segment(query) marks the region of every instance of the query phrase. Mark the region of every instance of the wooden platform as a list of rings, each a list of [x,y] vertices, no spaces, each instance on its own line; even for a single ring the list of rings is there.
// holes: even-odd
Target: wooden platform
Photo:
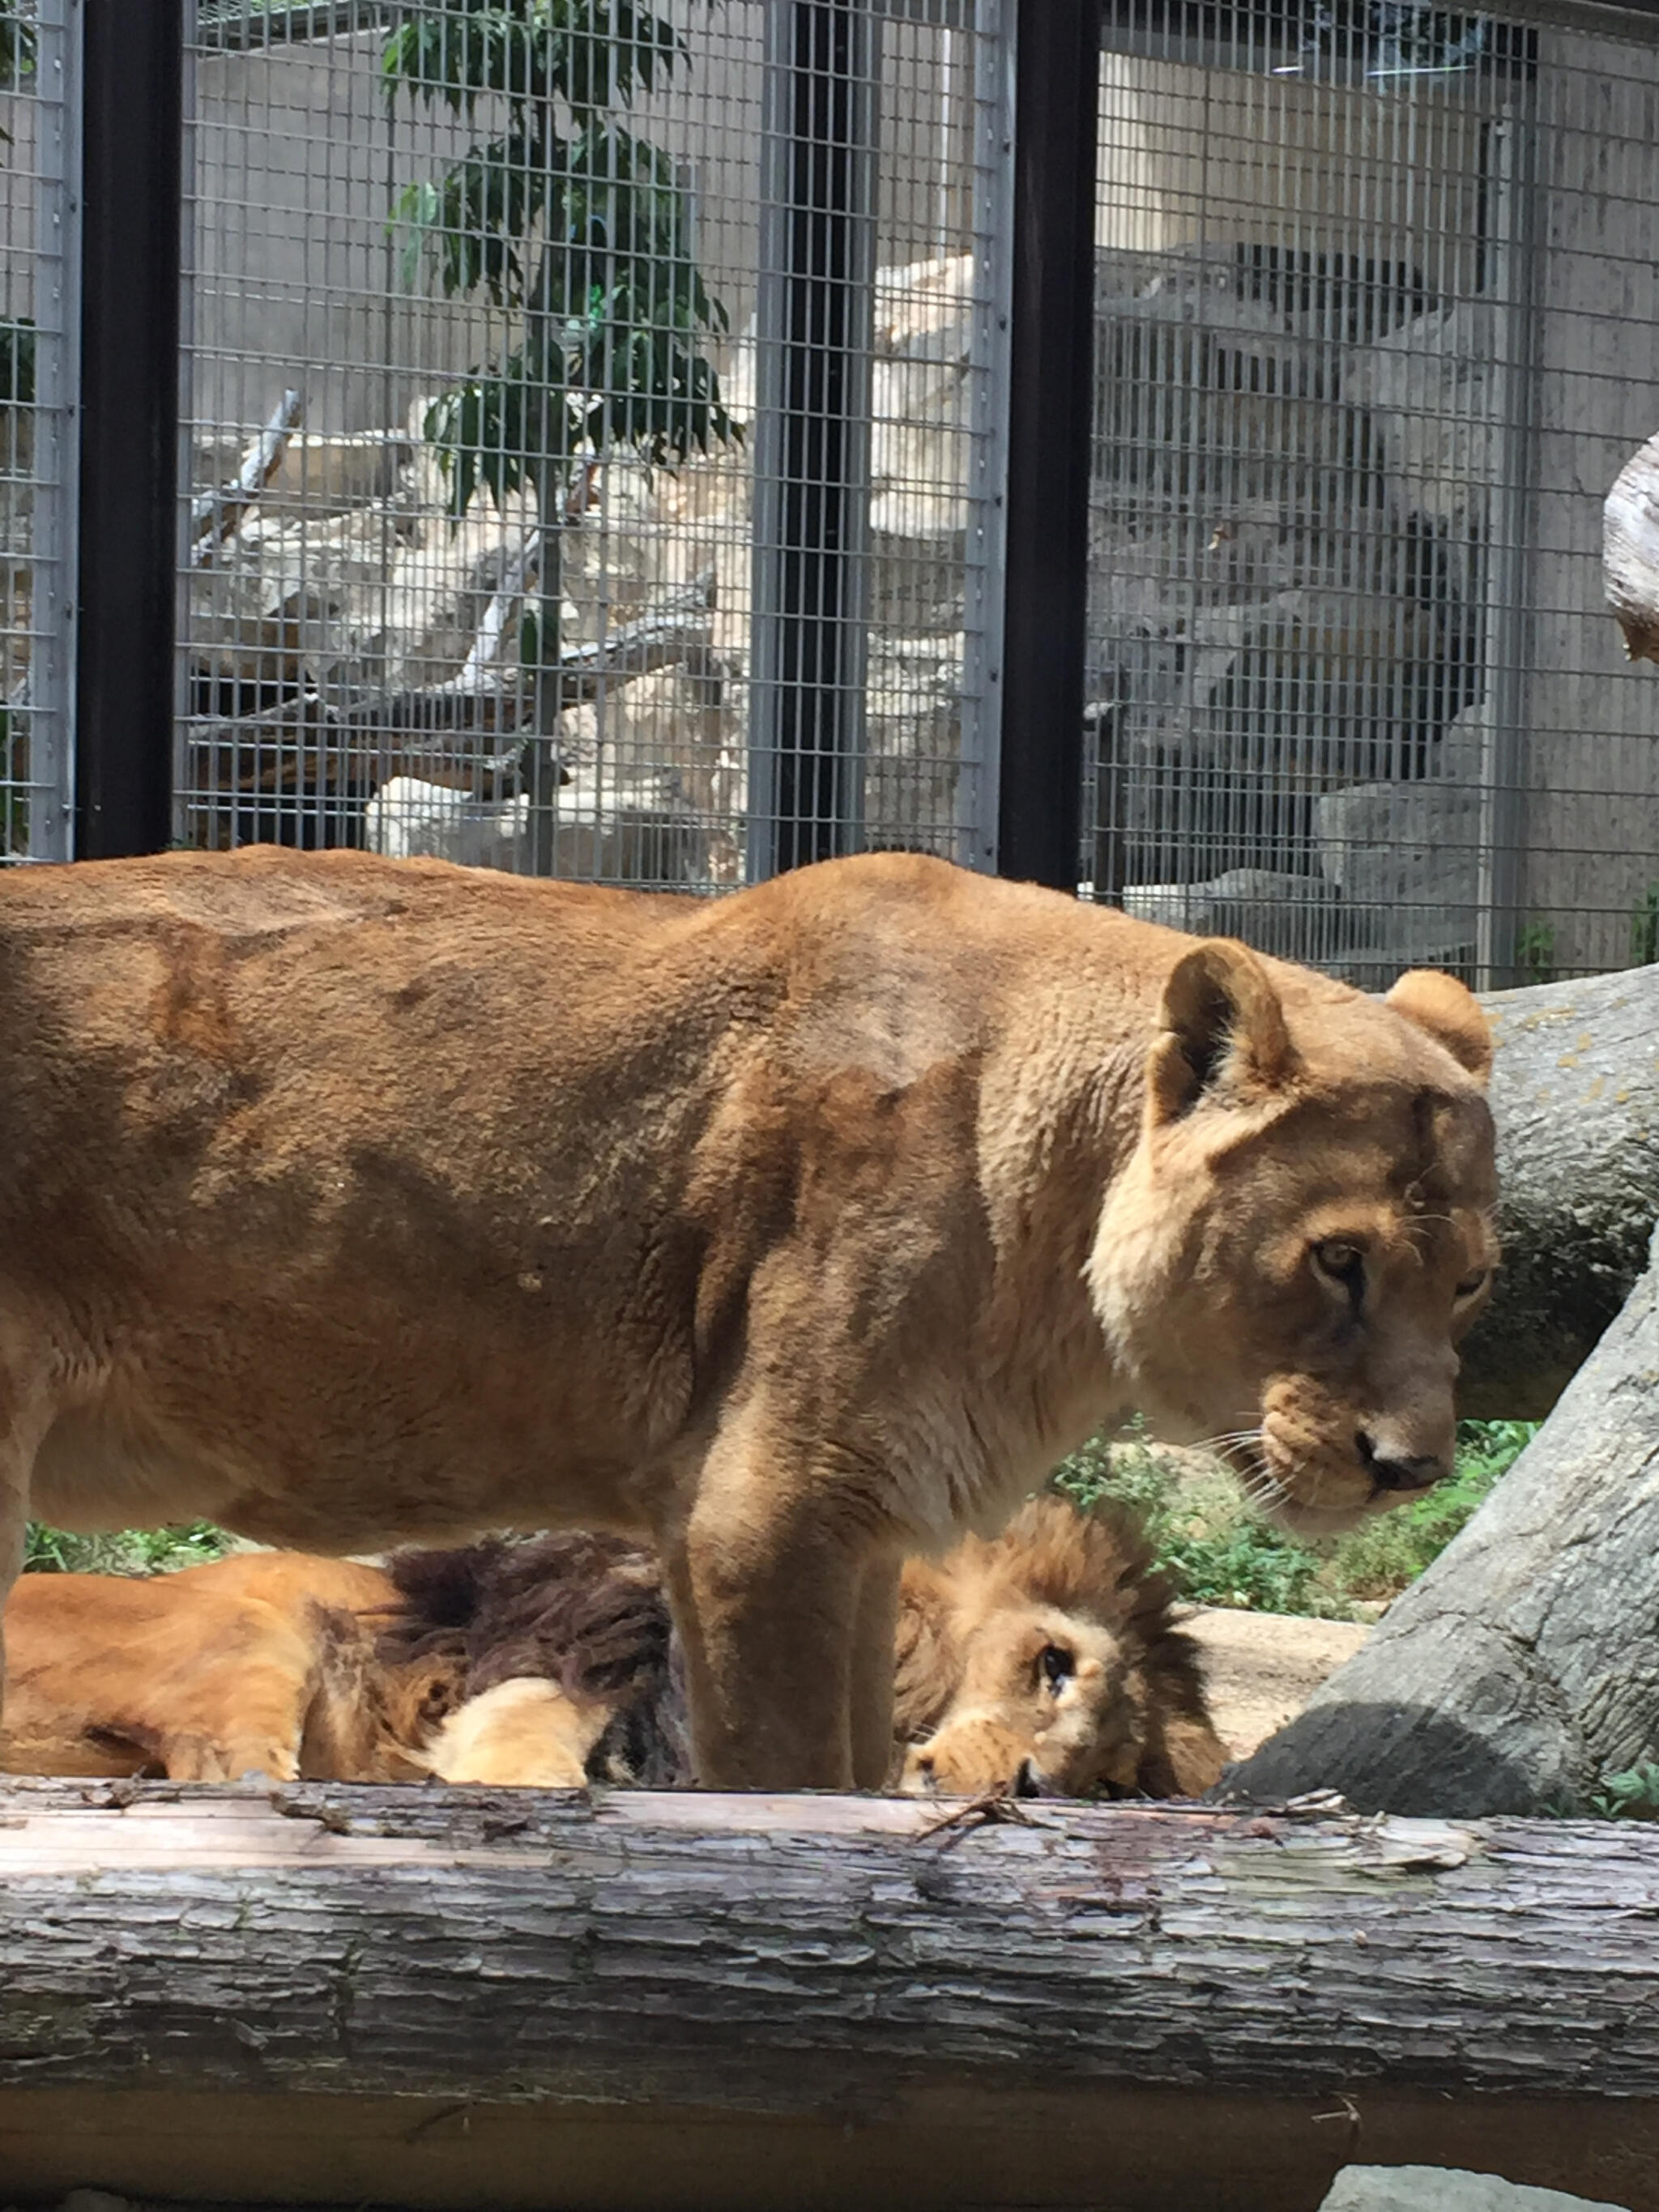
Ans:
[[[1156,2206],[1311,2208],[1345,2160],[1418,2160],[1481,2167],[1659,2212],[1659,1832],[1638,1825],[1396,1822],[1209,1809],[1033,1807],[1023,1821],[958,1820],[893,1800],[0,1783],[0,2203],[45,2201],[80,2183],[149,2197],[447,2207]]]

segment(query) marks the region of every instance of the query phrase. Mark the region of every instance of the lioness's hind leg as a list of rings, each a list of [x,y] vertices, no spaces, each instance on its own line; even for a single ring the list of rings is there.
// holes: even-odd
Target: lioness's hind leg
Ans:
[[[45,1427],[44,1416],[0,1370],[0,1720],[3,1719],[5,1674],[3,1606],[22,1567],[31,1479],[34,1457]]]

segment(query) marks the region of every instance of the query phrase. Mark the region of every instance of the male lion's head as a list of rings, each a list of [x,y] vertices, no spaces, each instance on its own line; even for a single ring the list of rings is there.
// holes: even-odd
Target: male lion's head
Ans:
[[[1122,1513],[1109,1506],[1085,1515],[1059,1497],[1030,1501],[997,1539],[969,1538],[939,1563],[914,1560],[905,1565],[897,1644],[896,1729],[908,1742],[900,1785],[910,1793],[1196,1796],[1218,1778],[1225,1754],[1210,1724],[1194,1653],[1171,1623],[1170,1587],[1152,1571],[1146,1542]]]
[[[1164,989],[1159,1030],[1146,1060],[1142,1127],[1135,1152],[1108,1190],[1088,1273],[1095,1308],[1133,1398],[1155,1426],[1173,1438],[1206,1439],[1229,1456],[1266,1510],[1304,1534],[1333,1533],[1425,1490],[1451,1470],[1456,1344],[1484,1304],[1496,1259],[1493,1128],[1484,1091],[1492,1048],[1480,1007],[1460,982],[1435,972],[1408,973],[1382,1001],[1220,939],[1203,942],[1178,958]]]

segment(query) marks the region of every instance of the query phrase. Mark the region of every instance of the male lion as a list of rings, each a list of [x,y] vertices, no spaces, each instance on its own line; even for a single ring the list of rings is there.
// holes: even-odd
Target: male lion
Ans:
[[[647,1549],[591,1532],[560,1532],[522,1543],[397,1553],[385,1569],[298,1553],[252,1553],[150,1579],[51,1573],[21,1577],[6,1609],[13,1679],[0,1744],[0,1771],[118,1774],[156,1771],[175,1780],[228,1779],[255,1768],[279,1779],[397,1780],[430,1771],[453,1781],[574,1787],[589,1780],[672,1787],[695,1779],[660,1562]],[[1197,1795],[1219,1777],[1224,1753],[1210,1724],[1195,1650],[1173,1625],[1170,1592],[1128,1516],[1108,1506],[1088,1515],[1054,1496],[1029,1504],[993,1542],[969,1537],[941,1561],[907,1561],[900,1581],[893,1766],[905,1788],[921,1792]]]
[[[1059,1497],[1030,1500],[996,1539],[966,1538],[943,1562],[908,1561],[903,1571],[896,1655],[896,1724],[908,1745],[899,1786],[914,1793],[1198,1796],[1219,1779],[1227,1756],[1211,1722],[1194,1645],[1174,1626],[1170,1584],[1152,1570],[1150,1547],[1127,1516],[1108,1506],[1085,1515]]]
[[[0,1593],[17,1570],[26,1510],[78,1528],[207,1515],[261,1540],[327,1550],[556,1522],[650,1532],[666,1556],[701,1773],[724,1787],[878,1784],[890,1742],[891,1648],[900,1557],[995,1522],[1062,1454],[1124,1407],[1196,1434],[1249,1432],[1258,1489],[1299,1527],[1337,1528],[1440,1478],[1451,1460],[1455,1340],[1480,1307],[1494,1255],[1487,1030],[1471,997],[1445,977],[1407,975],[1382,1004],[1312,973],[915,855],[868,855],[799,871],[720,902],[642,896],[356,854],[258,850],[0,872]]]

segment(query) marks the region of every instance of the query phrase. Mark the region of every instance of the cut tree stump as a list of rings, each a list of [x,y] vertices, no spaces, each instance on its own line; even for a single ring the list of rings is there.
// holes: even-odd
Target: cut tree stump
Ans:
[[[1659,1758],[1659,1237],[1651,1263],[1607,1334],[1534,1440],[1478,1513],[1417,1583],[1395,1601],[1363,1648],[1316,1691],[1305,1710],[1231,1774],[1222,1787],[1264,1798],[1316,1787],[1336,1789],[1359,1808],[1453,1815],[1531,1812],[1583,1802],[1601,1778]]]
[[[1607,975],[1490,994],[1481,1000],[1495,1026],[1498,1048],[1490,1094],[1498,1124],[1504,1258],[1493,1299],[1465,1345],[1459,1407],[1469,1418],[1543,1418],[1614,1318],[1645,1266],[1649,1237],[1659,1218],[1659,965]]]
[[[1480,2166],[1650,2210],[1659,2204],[1659,1835],[1639,1826],[1370,1821],[1321,1812],[1036,1806],[991,1820],[901,1799],[300,1788],[282,1790],[15,1782],[0,1789],[0,2193],[33,2199],[79,2182],[152,2196],[476,2206],[1214,2206],[1312,2209],[1340,2166],[1356,2159]]]

